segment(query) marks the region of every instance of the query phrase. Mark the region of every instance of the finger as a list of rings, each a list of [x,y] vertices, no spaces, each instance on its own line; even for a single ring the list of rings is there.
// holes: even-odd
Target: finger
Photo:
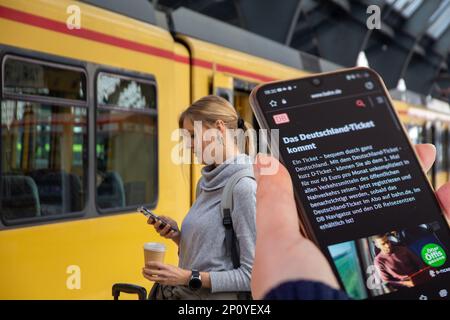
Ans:
[[[165,284],[166,283],[166,279],[164,278],[150,276],[145,278],[149,279],[148,280],[162,284]]]
[[[178,229],[178,225],[176,221],[172,219],[169,219],[165,221],[167,222],[167,223],[171,225],[171,227],[176,228],[174,229]]]
[[[149,269],[166,269],[166,264],[156,261],[149,261],[146,263],[146,267]]]
[[[170,218],[167,217],[165,218],[168,223],[175,226],[177,224],[176,221]]]
[[[167,224],[164,220],[160,220],[160,224],[158,228],[160,232],[161,231],[162,231]]]
[[[146,279],[151,281],[153,280],[150,280],[150,276],[146,275],[143,271],[142,273],[143,277],[146,278]]]
[[[173,220],[165,216],[160,216],[160,218],[162,222],[162,223],[171,224],[173,223]]]
[[[143,272],[147,275],[150,276],[158,276],[167,277],[167,272],[163,270],[155,269],[143,268]]]
[[[167,222],[167,218],[164,216],[159,216],[159,221],[160,219],[161,223]]]
[[[147,223],[151,225],[155,224],[155,220],[151,217],[149,217]]]
[[[168,224],[166,224],[164,228],[160,231],[160,235],[162,236],[166,236],[170,231],[170,225]]]
[[[166,236],[166,237],[171,239],[177,236],[178,232],[171,230],[170,230]]]
[[[434,145],[430,144],[415,144],[415,149],[417,153],[422,166],[425,172],[428,172],[431,168],[432,167],[436,157],[436,149]]]
[[[339,286],[326,259],[312,242],[304,238],[299,231],[299,221],[294,196],[292,181],[288,171],[273,157],[258,154],[254,168],[257,179],[256,210],[256,226],[257,232],[254,263],[252,273],[252,290],[255,298],[262,298],[269,289],[284,281],[302,278],[316,280],[327,284],[334,288],[338,288]],[[276,174],[267,175],[262,173],[261,163],[272,168],[278,166]],[[276,261],[285,261],[285,256],[294,257],[290,263],[281,265]],[[281,268],[283,268],[283,275],[273,275]]]
[[[165,279],[166,278],[151,276],[152,275],[148,275],[143,272],[142,275],[143,273],[144,278],[145,278],[150,281],[155,282],[164,283]]]
[[[450,182],[448,182],[443,185],[436,191],[436,195],[443,209],[447,219],[450,223]]]
[[[258,182],[261,175],[276,175],[278,172],[278,170],[280,163],[277,159],[269,155],[261,153],[259,153],[256,157],[254,166],[254,173],[256,181]],[[257,170],[255,170],[256,166]]]
[[[159,220],[157,220],[154,225],[154,227],[159,234],[161,230],[160,230],[162,222]]]
[[[256,210],[256,221],[258,233],[262,238],[271,239],[277,238],[279,235],[283,235],[282,238],[286,239],[287,235],[295,235],[299,234],[299,227],[296,204],[295,203],[291,178],[287,170],[273,157],[260,154],[256,157],[256,162],[254,166],[254,172],[257,177]],[[261,172],[264,168],[267,168],[267,163],[275,163],[279,166],[276,174],[272,175],[266,175]]]

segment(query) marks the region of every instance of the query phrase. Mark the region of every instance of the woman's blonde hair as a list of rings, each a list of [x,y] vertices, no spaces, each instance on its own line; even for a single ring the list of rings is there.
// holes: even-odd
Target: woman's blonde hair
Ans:
[[[222,97],[214,95],[208,95],[196,101],[185,110],[181,114],[179,118],[179,127],[183,128],[184,119],[187,119],[194,123],[194,121],[200,121],[205,125],[209,127],[214,127],[217,120],[221,120],[227,129],[242,129],[246,133],[247,130],[252,129],[252,126],[247,122],[240,118],[232,104]],[[245,134],[245,154],[249,154],[253,147],[254,141],[252,134]]]

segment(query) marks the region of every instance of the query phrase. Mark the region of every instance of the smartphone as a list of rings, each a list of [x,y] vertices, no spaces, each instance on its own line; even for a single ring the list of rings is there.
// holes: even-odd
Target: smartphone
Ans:
[[[263,84],[256,87],[250,95],[250,103],[260,127],[272,133],[267,135],[272,154],[276,155],[289,172],[293,182],[297,206],[301,223],[300,230],[317,244],[329,261],[342,287],[352,299],[447,299],[450,288],[450,266],[449,261],[450,231],[438,201],[394,108],[388,92],[380,76],[373,69],[356,67],[302,78]]]
[[[159,229],[163,229],[167,224],[167,222],[165,221],[149,209],[142,206],[137,209],[137,211],[141,213],[148,218],[151,218],[156,221],[161,221],[161,226],[160,224]],[[179,231],[174,227],[171,226],[170,229],[171,230],[175,232]]]

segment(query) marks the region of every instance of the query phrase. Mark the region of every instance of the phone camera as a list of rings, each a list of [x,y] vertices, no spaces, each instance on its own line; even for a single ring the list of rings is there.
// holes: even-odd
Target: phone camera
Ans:
[[[372,81],[369,81],[365,82],[365,87],[367,90],[371,90],[374,89],[374,85]]]
[[[319,78],[313,78],[312,80],[312,84],[315,86],[320,86],[322,82],[321,81]]]

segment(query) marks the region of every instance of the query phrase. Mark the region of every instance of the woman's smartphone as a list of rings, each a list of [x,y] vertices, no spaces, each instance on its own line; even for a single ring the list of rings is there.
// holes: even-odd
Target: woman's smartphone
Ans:
[[[375,298],[414,299],[448,299],[450,288],[450,266],[449,262],[450,232],[441,208],[394,108],[388,92],[380,76],[369,68],[353,68],[299,79],[262,84],[253,90],[250,97],[251,106],[261,128],[273,131],[268,136],[272,154],[279,157],[290,173],[293,182],[302,231],[317,244],[330,262],[339,281],[350,297],[357,299]]]
[[[159,229],[163,229],[168,223],[161,218],[149,209],[142,206],[137,209],[137,211],[141,213],[148,218],[152,218],[155,222],[160,221],[161,221],[161,225],[160,225]],[[171,226],[170,229],[171,230],[175,232],[179,231],[174,227]]]

